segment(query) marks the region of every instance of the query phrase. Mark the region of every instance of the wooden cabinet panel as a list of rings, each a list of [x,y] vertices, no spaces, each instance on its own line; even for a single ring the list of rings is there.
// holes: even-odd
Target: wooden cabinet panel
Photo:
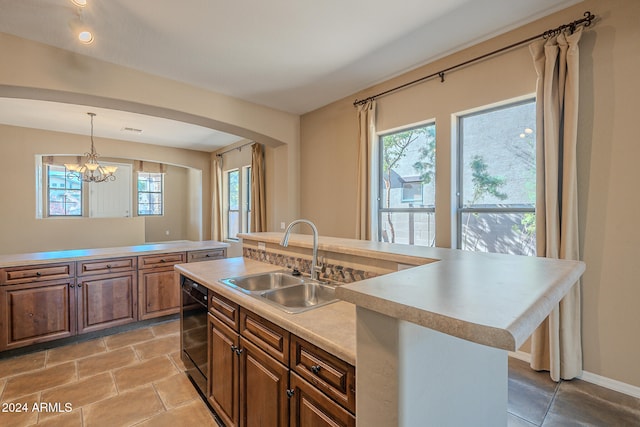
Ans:
[[[240,337],[240,426],[260,426],[287,427],[289,422],[289,400],[287,394],[289,374],[288,367],[280,363],[243,337]]]
[[[209,331],[209,354],[210,358],[208,378],[208,400],[217,414],[223,421],[226,427],[238,426],[239,408],[239,359],[237,350],[239,349],[239,335],[209,313],[208,317]]]
[[[175,278],[173,267],[159,269],[139,270],[138,277],[138,297],[139,319],[143,320],[170,314],[178,313],[180,308],[180,293],[181,289],[179,284]]]
[[[0,351],[71,336],[76,333],[76,315],[74,279],[5,286],[0,289],[1,322],[0,329]]]
[[[235,331],[238,331],[239,325],[239,305],[228,299],[210,290],[209,291],[209,311],[228,326]]]
[[[240,331],[241,335],[249,339],[257,346],[282,363],[288,366],[289,360],[289,345],[290,333],[282,328],[247,310],[241,308],[240,313]]]
[[[85,261],[81,261],[77,262],[77,276],[104,274],[132,271],[136,269],[137,263],[137,257],[126,257],[124,258],[116,258]]]
[[[138,256],[138,269],[159,268],[171,266],[177,264],[186,262],[186,252],[177,252],[173,253],[169,253]]]
[[[0,285],[27,283],[52,280],[73,278],[75,274],[73,261],[68,263],[42,264],[38,265],[28,266],[9,267],[0,269]]]
[[[207,250],[191,251],[187,252],[187,262],[191,263],[192,262],[207,261],[212,260],[221,259],[226,257],[226,248],[222,248],[220,249],[213,249]]]
[[[126,274],[120,273],[105,275],[84,277],[82,281],[78,280],[77,286],[78,298],[78,334],[132,322],[137,320],[137,285],[135,271]]]
[[[290,387],[293,393],[290,403],[290,427],[355,427],[355,417],[339,405],[303,379],[293,372],[290,373]]]
[[[291,368],[301,376],[355,414],[355,368],[351,365],[340,359],[292,334],[291,341]]]

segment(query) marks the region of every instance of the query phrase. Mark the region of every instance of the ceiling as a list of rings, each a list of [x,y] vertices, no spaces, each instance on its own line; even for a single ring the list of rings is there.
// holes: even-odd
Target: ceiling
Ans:
[[[80,9],[69,0],[0,0],[0,31],[138,70],[295,114],[302,114],[451,53],[577,3],[582,0],[332,0],[312,1],[290,0],[183,0],[179,2],[150,0],[87,0],[87,7]],[[120,111],[96,111],[96,136],[212,151],[241,139],[212,129]],[[88,133],[87,107],[0,98],[0,123],[84,134]],[[89,45],[79,44],[71,28],[79,21],[93,30],[95,41]],[[141,134],[120,131],[126,127],[142,129]]]

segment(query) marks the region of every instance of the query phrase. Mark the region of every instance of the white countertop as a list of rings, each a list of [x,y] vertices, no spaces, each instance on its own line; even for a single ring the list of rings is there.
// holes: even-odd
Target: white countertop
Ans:
[[[421,259],[426,263],[409,269],[341,286],[337,290],[336,294],[343,300],[388,316],[411,322],[440,332],[476,343],[511,351],[517,350],[527,339],[584,272],[585,264],[579,261],[555,260],[544,258],[471,252],[459,250],[392,244],[340,238],[320,237],[318,251],[329,251],[416,264]],[[279,242],[283,233],[254,233],[241,235],[244,239],[266,242]],[[308,248],[312,246],[312,235],[292,235],[288,244]]]
[[[33,265],[47,263],[106,258],[113,257],[122,257],[136,255],[145,255],[157,253],[202,250],[224,248],[228,247],[228,244],[216,241],[183,241],[174,241],[144,244],[131,246],[89,249],[83,249],[41,252],[20,254],[0,255],[0,268],[12,266]]]
[[[355,305],[341,301],[296,314],[289,314],[241,291],[218,282],[221,279],[238,276],[281,270],[282,267],[241,257],[194,263],[175,265],[176,271],[189,277],[199,283],[298,336],[318,346],[351,364],[355,366]]]

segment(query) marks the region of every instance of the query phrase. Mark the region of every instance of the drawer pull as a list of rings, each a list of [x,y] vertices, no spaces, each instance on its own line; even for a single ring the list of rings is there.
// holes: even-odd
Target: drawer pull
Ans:
[[[165,258],[161,259],[160,260],[161,263],[165,263],[167,261],[164,259]]]
[[[42,275],[43,274],[39,271],[35,273],[37,274],[36,275],[37,277],[41,277]]]
[[[106,265],[107,269],[111,269],[113,267],[109,264]]]
[[[320,372],[321,368],[321,366],[319,365],[314,365],[310,367],[310,369],[314,374],[318,374]]]
[[[287,396],[290,398],[294,396],[295,392],[295,390],[293,389],[287,389],[286,392]]]

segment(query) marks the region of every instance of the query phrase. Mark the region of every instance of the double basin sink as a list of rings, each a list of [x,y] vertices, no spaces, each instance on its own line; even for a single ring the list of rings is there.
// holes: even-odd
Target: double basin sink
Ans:
[[[299,276],[295,276],[285,271],[272,272],[221,279],[220,282],[260,299],[288,313],[294,314],[302,312],[338,301],[335,295],[335,287],[327,284]]]

